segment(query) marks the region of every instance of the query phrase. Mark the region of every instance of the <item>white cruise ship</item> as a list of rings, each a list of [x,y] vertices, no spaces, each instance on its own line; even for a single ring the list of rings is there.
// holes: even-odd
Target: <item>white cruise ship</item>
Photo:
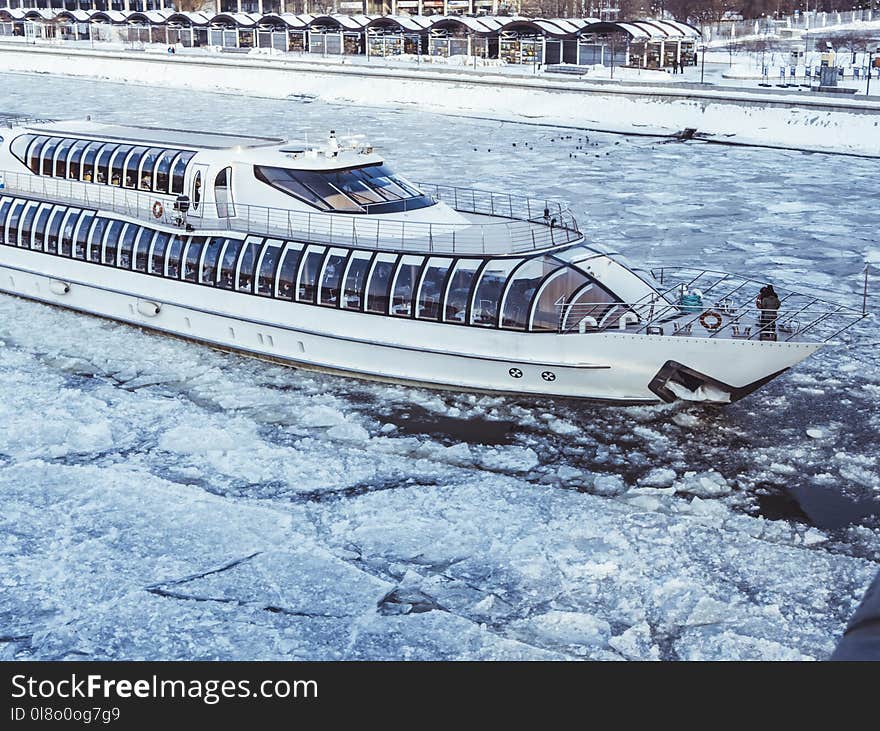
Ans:
[[[6,119],[0,136],[0,290],[291,365],[375,379],[466,391],[579,398],[627,404],[685,400],[733,402],[795,365],[864,313],[808,295],[779,291],[779,308],[761,315],[754,299],[763,283],[723,273],[676,268],[653,274],[630,266],[620,254],[585,240],[571,214],[560,204],[503,194],[410,182],[393,171],[363,140],[330,138],[320,147],[264,138],[75,121]]]

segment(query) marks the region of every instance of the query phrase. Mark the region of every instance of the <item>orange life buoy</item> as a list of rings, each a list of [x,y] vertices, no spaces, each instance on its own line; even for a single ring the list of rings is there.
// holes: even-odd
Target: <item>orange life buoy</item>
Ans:
[[[155,201],[152,207],[152,215],[157,219],[161,219],[164,213],[164,209],[163,204],[159,201]]]
[[[708,330],[713,331],[719,329],[723,321],[721,314],[712,310],[707,310],[699,318],[701,325]]]

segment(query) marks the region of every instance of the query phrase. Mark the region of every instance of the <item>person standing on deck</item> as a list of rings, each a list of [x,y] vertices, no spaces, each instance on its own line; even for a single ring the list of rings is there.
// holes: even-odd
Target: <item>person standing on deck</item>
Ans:
[[[755,302],[760,314],[759,324],[762,332],[775,332],[775,325],[780,305],[780,300],[772,285],[765,285],[761,290]]]

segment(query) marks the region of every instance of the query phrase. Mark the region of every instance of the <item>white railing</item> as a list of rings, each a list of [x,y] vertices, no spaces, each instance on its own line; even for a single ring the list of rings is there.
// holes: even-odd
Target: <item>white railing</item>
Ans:
[[[582,237],[572,214],[558,202],[534,200],[509,194],[426,184],[417,184],[428,194],[461,212],[487,217],[486,223],[477,218],[471,223],[426,223],[369,215],[345,215],[236,204],[227,206],[230,215],[218,217],[216,204],[203,201],[200,208],[184,216],[174,210],[174,197],[136,190],[1,170],[6,192],[38,196],[51,202],[65,203],[114,212],[148,222],[182,227],[189,226],[195,231],[231,231],[335,245],[429,253],[486,254],[513,254],[545,249],[580,241]]]
[[[656,293],[635,302],[571,304],[557,303],[559,331],[563,333],[583,333],[622,329],[630,333],[755,340],[769,339],[783,342],[828,341],[867,317],[867,277],[862,309],[823,298],[775,287],[781,305],[775,310],[759,310],[755,300],[766,282],[741,275],[681,266],[673,266],[654,270],[652,274],[660,285]],[[697,299],[682,299],[687,294],[695,295]]]

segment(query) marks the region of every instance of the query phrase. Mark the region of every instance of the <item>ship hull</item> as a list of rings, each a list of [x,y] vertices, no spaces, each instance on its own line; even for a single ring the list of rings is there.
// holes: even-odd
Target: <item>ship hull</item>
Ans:
[[[178,281],[12,247],[3,247],[0,262],[0,291],[285,364],[383,381],[462,391],[581,399],[622,404],[645,404],[680,399],[724,402],[737,400],[816,351],[822,344],[649,335],[618,331],[572,334],[514,332],[493,328],[466,327],[363,313],[274,299]]]

